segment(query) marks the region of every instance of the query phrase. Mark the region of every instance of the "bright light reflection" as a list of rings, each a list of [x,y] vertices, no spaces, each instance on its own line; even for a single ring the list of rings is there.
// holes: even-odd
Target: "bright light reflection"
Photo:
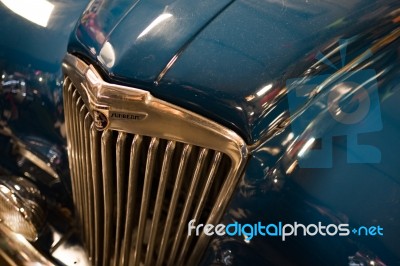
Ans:
[[[287,137],[282,143],[283,146],[286,146],[294,137],[294,133],[292,132],[290,133],[289,133]]]
[[[271,89],[273,85],[271,84],[269,84],[267,85],[259,90],[260,91],[256,92],[257,96],[259,97],[263,95]]]
[[[12,11],[30,21],[43,27],[47,27],[48,21],[55,6],[49,2],[45,0],[0,0],[0,1]]]
[[[15,232],[15,236],[20,242],[24,242],[25,243],[27,241],[25,237],[23,235],[16,233]]]
[[[315,137],[314,139],[313,137],[309,139],[302,148],[299,152],[298,155],[300,157],[302,157],[305,153],[312,145],[315,141]]]
[[[147,34],[154,28],[162,22],[166,20],[171,17],[172,17],[172,14],[166,13],[167,14],[162,14],[155,19],[148,27],[146,27],[138,37],[138,39],[146,35]]]
[[[53,254],[52,255],[66,265],[74,265],[87,266],[91,265],[84,251],[78,246],[67,246],[64,244],[60,246],[53,252]]]
[[[0,186],[1,193],[2,191],[4,194],[8,194],[10,191],[7,187],[3,186]]]
[[[110,42],[106,41],[100,51],[100,53],[98,57],[99,61],[106,65],[106,66],[110,68],[114,66],[115,60],[115,52],[113,47]]]

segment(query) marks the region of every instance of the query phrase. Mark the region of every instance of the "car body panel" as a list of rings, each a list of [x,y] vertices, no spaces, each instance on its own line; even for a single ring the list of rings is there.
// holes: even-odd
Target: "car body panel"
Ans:
[[[94,62],[98,60],[103,68],[110,76],[122,79],[129,77],[130,80],[135,80],[141,83],[153,83],[159,74],[175,54],[192,38],[228,5],[233,1],[225,1],[208,0],[199,2],[175,1],[136,1],[130,2],[122,1],[118,2],[110,1],[93,1],[85,12],[71,37],[69,48],[70,53],[78,53],[89,58]]]
[[[355,35],[344,35],[340,37],[351,42],[343,46],[339,40],[319,51],[328,57],[322,59],[305,59],[295,67],[302,68],[298,85],[320,74],[327,73],[323,80],[330,80],[337,84],[346,80],[347,76],[342,74],[353,70],[357,73],[367,70],[372,70],[372,78],[376,80],[376,91],[379,95],[379,101],[370,107],[378,118],[370,121],[363,120],[359,125],[345,129],[348,125],[341,125],[331,117],[323,96],[310,95],[305,109],[299,108],[297,112],[293,112],[290,98],[291,88],[273,108],[280,108],[285,111],[278,113],[281,123],[276,123],[263,144],[256,146],[240,184],[223,220],[224,225],[234,222],[245,224],[254,224],[260,221],[264,224],[275,223],[294,223],[313,224],[348,223],[352,229],[361,226],[382,226],[385,232],[383,236],[359,236],[352,233],[347,237],[334,237],[320,236],[296,237],[283,241],[277,237],[256,237],[249,242],[240,237],[214,237],[213,242],[208,251],[209,256],[204,259],[205,264],[228,261],[237,264],[256,265],[262,261],[267,265],[366,265],[395,265],[400,263],[399,258],[400,251],[397,244],[400,235],[399,220],[399,197],[400,189],[398,176],[399,168],[396,155],[399,138],[399,118],[398,102],[400,97],[399,60],[399,46],[398,13],[387,12],[373,28],[369,27]],[[310,139],[322,138],[320,146],[307,151],[312,154],[301,162],[300,154]],[[317,113],[313,119],[307,120],[308,111]],[[373,160],[376,151],[377,159]]]
[[[196,13],[189,12],[187,5],[182,1],[174,1],[174,6],[166,5],[162,8],[151,2],[144,4],[138,1],[134,6],[125,4],[126,15],[121,20],[121,10],[116,16],[110,11],[94,8],[93,22],[87,23],[88,12],[84,16],[71,38],[69,49],[70,53],[78,53],[99,65],[109,79],[121,84],[128,84],[150,90],[155,96],[166,99],[178,105],[200,113],[237,131],[250,144],[262,140],[270,123],[279,114],[271,107],[282,94],[281,88],[286,79],[300,74],[303,66],[298,66],[306,60],[312,61],[317,53],[350,32],[356,34],[374,26],[379,18],[397,5],[389,0],[383,6],[373,1],[301,3],[286,0],[283,4],[278,1],[236,1],[215,6],[211,4],[212,8],[195,8]],[[101,59],[101,49],[104,43],[107,51],[112,47],[114,60]],[[177,34],[175,17],[184,19],[189,16],[188,24],[179,25],[180,30]],[[268,84],[274,85],[265,95],[257,95]],[[153,22],[167,14],[172,16],[154,26]],[[142,39],[137,37],[149,27],[153,29]],[[149,18],[148,10],[152,5],[154,14]],[[93,31],[103,37],[95,39]],[[133,35],[129,39],[125,38],[128,31]]]
[[[395,93],[381,104],[383,126],[381,131],[359,134],[359,142],[371,144],[380,149],[381,159],[379,163],[351,164],[347,162],[347,152],[354,152],[348,145],[346,135],[333,137],[333,165],[329,168],[304,168],[298,167],[294,170],[290,170],[292,161],[288,160],[291,149],[287,139],[294,139],[298,138],[289,127],[260,147],[253,153],[248,166],[222,222],[226,225],[235,222],[243,224],[255,224],[259,222],[265,224],[283,222],[281,223],[324,224],[349,224],[351,229],[360,226],[374,226],[379,225],[383,228],[384,236],[359,236],[352,233],[347,237],[312,236],[302,237],[293,237],[283,241],[277,236],[258,236],[247,242],[241,237],[214,237],[203,265],[225,261],[232,261],[232,265],[256,265],[261,262],[265,265],[351,265],[351,263],[368,263],[372,261],[379,265],[396,265],[400,263],[398,241],[400,235],[399,218],[399,198],[400,188],[398,174],[400,168],[395,155],[398,149],[393,146],[399,144],[399,119],[398,102],[400,95],[398,88]]]

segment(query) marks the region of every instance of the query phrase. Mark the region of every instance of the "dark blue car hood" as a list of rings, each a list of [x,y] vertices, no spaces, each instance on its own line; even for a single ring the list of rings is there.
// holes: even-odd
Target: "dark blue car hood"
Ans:
[[[78,54],[102,69],[105,79],[118,83],[146,89],[156,96],[201,114],[227,126],[236,131],[250,144],[262,139],[275,121],[288,108],[285,104],[280,106],[277,102],[281,102],[286,93],[285,80],[301,76],[308,67],[315,63],[318,52],[331,46],[346,34],[370,31],[387,11],[388,6],[380,6],[374,1],[342,1],[338,2],[322,1],[318,2],[242,0],[238,1],[218,0],[196,1],[137,1],[133,3],[105,1],[94,1],[84,14],[72,35],[69,49],[70,53]],[[370,10],[376,10],[372,15]]]

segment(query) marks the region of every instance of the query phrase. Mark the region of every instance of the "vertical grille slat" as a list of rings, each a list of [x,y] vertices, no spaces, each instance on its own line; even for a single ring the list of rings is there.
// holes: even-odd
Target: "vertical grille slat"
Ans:
[[[193,219],[197,222],[199,221],[208,195],[213,182],[217,172],[217,169],[221,161],[222,156],[221,152],[216,152],[214,155],[206,181],[202,191],[201,190],[201,195],[199,200],[196,206],[196,209],[194,213]],[[179,257],[178,261],[183,261],[189,247],[190,243],[193,239],[193,235],[187,235],[182,247]]]
[[[165,255],[170,233],[171,228],[174,216],[176,210],[181,187],[184,175],[192,148],[192,145],[185,145],[183,149],[181,159],[180,161],[176,179],[173,190],[173,192],[168,211],[166,222],[162,236],[161,242],[160,253],[157,260],[157,265],[161,265]]]
[[[89,204],[88,183],[85,178],[87,175],[87,169],[86,154],[84,151],[85,145],[86,147],[85,140],[85,127],[84,123],[86,112],[86,108],[83,103],[79,97],[77,107],[81,106],[79,110],[79,129],[78,127],[79,133],[79,148],[78,146],[80,157],[79,156],[80,168],[80,178],[82,189],[83,204],[82,208],[82,212],[81,214],[83,218],[84,226],[84,233],[83,231],[86,246],[89,250],[90,242],[89,244],[90,230],[90,225],[89,218],[90,220],[89,209]]]
[[[86,171],[86,175],[87,181],[86,179],[88,190],[88,208],[89,236],[88,234],[89,240],[89,257],[92,258],[94,257],[95,239],[96,232],[95,229],[95,222],[94,218],[95,214],[94,211],[95,207],[94,198],[94,194],[93,183],[91,178],[92,174],[92,168],[87,166],[90,165],[91,158],[90,133],[90,128],[93,121],[90,115],[86,109],[84,121],[84,140],[85,144],[84,147]]]
[[[114,176],[112,166],[115,161],[113,158],[114,149],[115,147],[113,143],[113,133],[110,129],[103,132],[101,139],[101,151],[102,171],[103,191],[103,195],[104,219],[103,217],[104,225],[103,252],[103,265],[108,266],[111,256],[111,252],[112,248],[111,241],[113,238],[112,229],[113,231],[113,209],[114,203],[113,199],[114,193],[113,189],[114,187],[114,182],[113,178]]]
[[[160,220],[164,199],[167,181],[170,170],[171,162],[175,148],[175,141],[169,141],[166,147],[161,170],[160,179],[158,187],[157,196],[155,203],[154,213],[151,226],[150,231],[149,243],[147,247],[145,265],[152,265],[153,261],[154,251],[156,236],[159,231],[158,228]]]
[[[72,104],[73,106],[71,115],[72,125],[73,138],[72,139],[73,143],[72,147],[74,172],[76,178],[75,179],[76,190],[77,204],[76,203],[78,218],[81,224],[83,224],[82,211],[82,207],[83,201],[81,193],[82,186],[81,185],[81,181],[79,167],[80,167],[78,155],[79,154],[78,133],[78,123],[77,118],[78,118],[76,105],[79,95],[77,90],[74,90],[72,96]]]
[[[97,266],[120,265],[186,265],[193,257],[192,252],[202,253],[197,247],[200,246],[199,237],[187,235],[185,231],[190,220],[195,219],[196,224],[210,222],[210,214],[214,220],[222,213],[221,202],[221,192],[234,185],[239,167],[238,162],[222,151],[184,141],[180,138],[171,138],[149,134],[138,134],[132,130],[115,129],[111,124],[103,131],[98,128],[98,121],[94,114],[101,111],[109,115],[107,107],[93,106],[85,91],[84,83],[74,83],[72,77],[65,76],[63,92],[69,161],[71,174],[72,193],[78,224],[82,233],[82,239],[92,264]]]
[[[200,152],[198,157],[198,161],[196,166],[190,186],[187,198],[184,204],[183,211],[181,216],[179,220],[179,224],[175,238],[173,243],[172,250],[170,256],[170,260],[171,262],[175,260],[176,253],[178,252],[179,245],[183,236],[184,229],[186,228],[187,224],[184,223],[187,221],[193,202],[195,198],[195,194],[198,183],[201,176],[201,170],[203,169],[206,159],[208,153],[208,149],[203,148]]]
[[[77,169],[78,165],[76,162],[77,151],[76,146],[77,146],[76,142],[76,138],[77,136],[75,132],[75,120],[74,118],[76,117],[75,112],[75,108],[71,108],[70,114],[71,122],[71,143],[70,150],[72,162],[73,162],[72,173],[72,174],[77,177],[73,179],[73,186],[75,194],[75,198],[77,199],[76,204],[76,210],[79,221],[81,219],[80,212],[80,207],[81,209],[80,202],[80,195],[79,191],[80,185],[79,187],[78,171]],[[71,103],[72,107],[74,104],[74,95],[78,95],[76,93],[74,94],[75,90],[70,89]]]
[[[129,161],[130,161],[129,170],[127,199],[126,210],[126,219],[124,233],[123,241],[121,247],[121,253],[122,253],[120,261],[122,266],[129,265],[129,253],[131,252],[132,246],[131,247],[134,224],[134,213],[137,208],[137,204],[136,196],[138,189],[138,185],[140,156],[142,147],[143,138],[137,134],[133,139],[131,146]]]
[[[116,241],[115,240],[114,264],[115,266],[119,265],[118,261],[120,250],[121,238],[123,223],[122,225],[123,215],[123,202],[125,194],[124,185],[126,181],[125,176],[126,178],[126,160],[125,160],[127,145],[126,146],[127,140],[127,134],[123,132],[119,132],[116,147],[116,174],[117,178],[116,191],[116,200],[117,198],[116,207],[117,207],[116,212],[117,217],[116,218],[116,231],[115,235]]]
[[[152,138],[149,147],[147,157],[143,189],[142,200],[140,210],[139,221],[136,240],[134,255],[135,260],[133,265],[138,266],[141,260],[141,250],[142,250],[144,234],[146,233],[147,215],[150,198],[152,181],[155,170],[156,154],[159,144],[159,140],[156,138]]]
[[[66,108],[64,109],[65,115],[66,132],[67,136],[67,147],[69,159],[70,161],[74,161],[74,155],[72,151],[73,134],[72,129],[73,128],[71,119],[72,113],[71,115],[72,109],[73,108]],[[65,88],[63,91],[63,95],[65,103],[64,105],[67,107],[68,106],[72,106],[71,99],[73,87],[74,87],[70,79],[66,78],[64,80],[64,84]],[[73,198],[77,200],[77,195],[76,193],[77,187],[75,183],[75,179],[71,180]],[[75,167],[71,167],[71,174],[75,176],[74,168]]]
[[[93,186],[94,208],[94,226],[95,232],[94,236],[95,242],[94,252],[95,250],[93,261],[95,265],[102,265],[102,259],[101,254],[103,253],[101,250],[103,246],[102,233],[104,232],[103,227],[103,212],[101,207],[103,202],[102,197],[102,185],[101,166],[100,143],[100,139],[98,131],[95,128],[94,123],[92,123],[90,127],[90,141],[91,157],[92,181]]]

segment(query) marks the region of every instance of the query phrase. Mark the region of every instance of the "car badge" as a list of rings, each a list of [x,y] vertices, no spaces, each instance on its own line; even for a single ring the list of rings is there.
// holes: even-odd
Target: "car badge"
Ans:
[[[95,127],[99,130],[103,130],[107,127],[108,123],[108,117],[107,119],[106,115],[99,111],[95,110],[93,111],[94,117],[94,123]]]

